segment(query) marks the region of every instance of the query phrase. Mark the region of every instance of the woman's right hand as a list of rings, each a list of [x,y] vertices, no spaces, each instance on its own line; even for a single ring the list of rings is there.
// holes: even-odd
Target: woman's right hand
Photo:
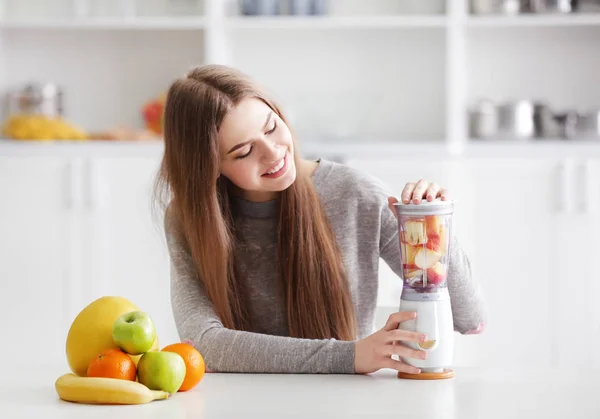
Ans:
[[[391,315],[383,328],[363,339],[359,340],[355,343],[355,372],[360,374],[371,373],[383,368],[390,368],[399,371],[416,374],[420,373],[420,369],[417,368],[398,360],[392,359],[392,355],[397,355],[401,357],[405,357],[421,359],[426,359],[426,352],[413,349],[398,343],[404,341],[424,342],[428,339],[424,334],[402,330],[398,329],[399,324],[405,321],[413,319],[417,316],[415,312],[398,312]]]

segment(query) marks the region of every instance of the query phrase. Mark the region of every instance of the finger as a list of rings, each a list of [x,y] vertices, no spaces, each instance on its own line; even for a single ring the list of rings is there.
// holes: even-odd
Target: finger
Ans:
[[[416,350],[409,347],[405,345],[400,344],[398,345],[387,345],[385,355],[391,356],[392,355],[397,355],[401,357],[418,359],[425,360],[427,357],[427,352],[420,350]]]
[[[389,358],[385,358],[383,362],[382,368],[388,368],[396,370],[400,372],[404,372],[414,374],[418,374],[422,371],[420,369],[400,361]]]
[[[427,336],[425,334],[417,332],[408,331],[400,329],[395,329],[387,332],[385,336],[386,342],[405,341],[424,342],[427,340]]]
[[[413,203],[420,203],[425,194],[426,191],[429,185],[429,182],[425,180],[422,179],[417,182],[412,195],[412,199]]]
[[[404,203],[409,203],[415,187],[417,185],[413,182],[408,182],[405,186],[401,194],[401,198]]]
[[[438,192],[438,196],[442,197],[441,198],[441,200],[445,200],[449,199],[449,194],[447,190],[445,189],[440,189]]]
[[[431,183],[433,184],[430,184],[426,192],[426,197],[427,201],[433,201],[438,195],[439,190],[440,192],[440,187],[435,183]]]
[[[382,330],[390,331],[398,328],[399,324],[402,322],[416,318],[416,312],[402,311],[404,312],[398,312],[391,314]]]

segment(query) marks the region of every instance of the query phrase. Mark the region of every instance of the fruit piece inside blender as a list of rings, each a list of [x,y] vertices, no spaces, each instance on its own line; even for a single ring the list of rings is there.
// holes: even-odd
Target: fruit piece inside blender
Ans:
[[[405,285],[417,290],[426,291],[433,291],[447,279],[447,254],[448,248],[446,230],[443,220],[438,216],[426,216],[421,218],[410,218],[404,222],[404,227],[400,233],[400,241],[401,257],[403,265],[403,277]]]

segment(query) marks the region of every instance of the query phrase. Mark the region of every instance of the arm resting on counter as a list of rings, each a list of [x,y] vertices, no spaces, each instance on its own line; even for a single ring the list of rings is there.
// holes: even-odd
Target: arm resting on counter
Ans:
[[[180,339],[190,341],[202,354],[209,370],[221,372],[286,373],[354,373],[354,342],[330,339],[314,340],[269,335],[228,329],[224,327],[215,312],[212,303],[204,291],[204,287],[199,279],[190,254],[182,242],[181,235],[177,234],[169,221],[165,219],[165,228],[171,263],[171,300],[174,317]]]
[[[486,321],[486,309],[481,286],[472,278],[471,265],[458,240],[453,236],[450,244],[449,265],[447,282],[452,306],[454,327],[456,331],[462,334],[477,334],[483,331]],[[389,208],[385,206],[382,210],[380,253],[381,257],[400,278],[402,273],[402,268],[399,243],[398,222]]]

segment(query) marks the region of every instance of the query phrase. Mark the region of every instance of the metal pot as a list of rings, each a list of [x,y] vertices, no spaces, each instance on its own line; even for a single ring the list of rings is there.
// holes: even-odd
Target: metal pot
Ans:
[[[576,137],[587,138],[600,139],[600,110],[597,111],[584,113],[579,114],[576,124]]]
[[[8,111],[9,115],[18,114],[39,114],[50,117],[54,117],[63,116],[64,109],[63,106],[63,92],[61,88],[55,84],[49,83],[31,83],[9,93],[8,100]]]
[[[535,134],[535,124],[534,120],[535,106],[533,102],[525,100],[517,100],[519,101],[510,102],[503,104],[498,107],[499,135],[503,137],[513,138],[517,139],[522,138],[532,138]]]
[[[517,14],[524,11],[526,7],[527,0],[471,0],[470,3],[472,13],[481,15],[490,14]]]
[[[529,0],[530,11],[534,13],[569,13],[573,12],[577,9],[578,5],[578,0]]]
[[[471,136],[478,139],[483,139],[492,137],[496,135],[498,130],[498,114],[496,105],[491,100],[480,100],[474,107],[471,112],[471,116],[470,120],[471,124]]]
[[[571,110],[563,113],[556,114],[554,118],[559,126],[558,136],[564,139],[570,139],[574,138],[577,134],[577,126],[579,118],[577,112]]]
[[[290,13],[293,15],[321,15],[326,13],[326,0],[291,0],[290,5]]]
[[[241,0],[241,11],[243,15],[277,15],[280,13],[281,1],[279,0]]]

